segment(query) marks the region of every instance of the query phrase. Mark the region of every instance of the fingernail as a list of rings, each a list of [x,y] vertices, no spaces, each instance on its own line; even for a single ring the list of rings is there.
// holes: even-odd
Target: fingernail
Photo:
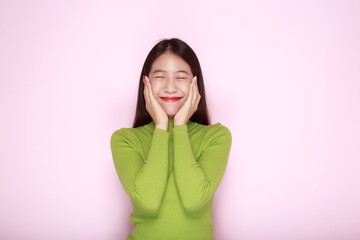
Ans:
[[[195,81],[194,79],[195,82],[197,80],[197,76],[194,77]]]

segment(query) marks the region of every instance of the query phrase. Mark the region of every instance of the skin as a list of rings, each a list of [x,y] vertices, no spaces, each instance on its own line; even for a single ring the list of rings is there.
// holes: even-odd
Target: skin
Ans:
[[[186,125],[190,118],[197,109],[201,97],[199,93],[196,78],[192,75],[190,67],[182,58],[170,52],[166,52],[159,56],[153,63],[148,77],[143,75],[144,86],[145,84],[144,93],[146,108],[155,123],[155,127],[167,131],[168,125],[168,118],[173,118],[174,126],[175,127],[179,125]],[[175,102],[167,102],[160,98],[163,97],[181,97],[181,99]],[[164,70],[160,72],[156,70]],[[179,71],[186,71],[184,72],[177,72]]]

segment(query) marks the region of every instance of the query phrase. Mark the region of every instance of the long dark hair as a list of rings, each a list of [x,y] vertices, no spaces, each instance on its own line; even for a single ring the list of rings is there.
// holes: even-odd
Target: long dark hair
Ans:
[[[133,124],[133,128],[135,128],[149,123],[153,120],[150,115],[146,109],[146,104],[143,93],[144,89],[143,77],[144,75],[148,76],[150,72],[153,62],[162,54],[166,52],[171,52],[177,55],[187,62],[190,67],[193,76],[197,76],[197,83],[200,96],[201,96],[198,108],[190,118],[191,121],[206,125],[210,125],[209,115],[207,107],[205,94],[205,90],[202,73],[201,69],[200,64],[196,55],[192,48],[185,42],[177,38],[173,38],[169,39],[164,39],[159,42],[152,48],[147,57],[144,63],[140,76],[138,94],[137,104],[135,118]]]

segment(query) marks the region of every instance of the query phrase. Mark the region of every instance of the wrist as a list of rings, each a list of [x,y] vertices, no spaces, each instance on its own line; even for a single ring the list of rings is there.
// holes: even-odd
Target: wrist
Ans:
[[[168,131],[168,124],[166,123],[158,123],[160,124],[156,124],[155,127],[155,128],[165,130],[163,131]]]
[[[181,122],[175,122],[174,120],[174,127],[181,125],[186,125],[186,123],[184,122],[179,121]]]

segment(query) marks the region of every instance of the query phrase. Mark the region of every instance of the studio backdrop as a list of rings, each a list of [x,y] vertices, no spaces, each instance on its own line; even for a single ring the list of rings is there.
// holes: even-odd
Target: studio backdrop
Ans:
[[[215,195],[213,218],[215,239],[222,240],[360,240],[360,105],[360,1],[354,1],[171,1],[42,1],[0,0],[0,240],[123,240],[133,229],[128,216],[133,212],[130,200],[121,185],[115,170],[110,149],[110,137],[115,130],[131,126],[134,120],[138,85],[142,66],[149,51],[161,39],[177,37],[188,43],[196,53],[201,64],[212,125],[218,122],[229,128],[232,134],[232,147],[225,175]]]

